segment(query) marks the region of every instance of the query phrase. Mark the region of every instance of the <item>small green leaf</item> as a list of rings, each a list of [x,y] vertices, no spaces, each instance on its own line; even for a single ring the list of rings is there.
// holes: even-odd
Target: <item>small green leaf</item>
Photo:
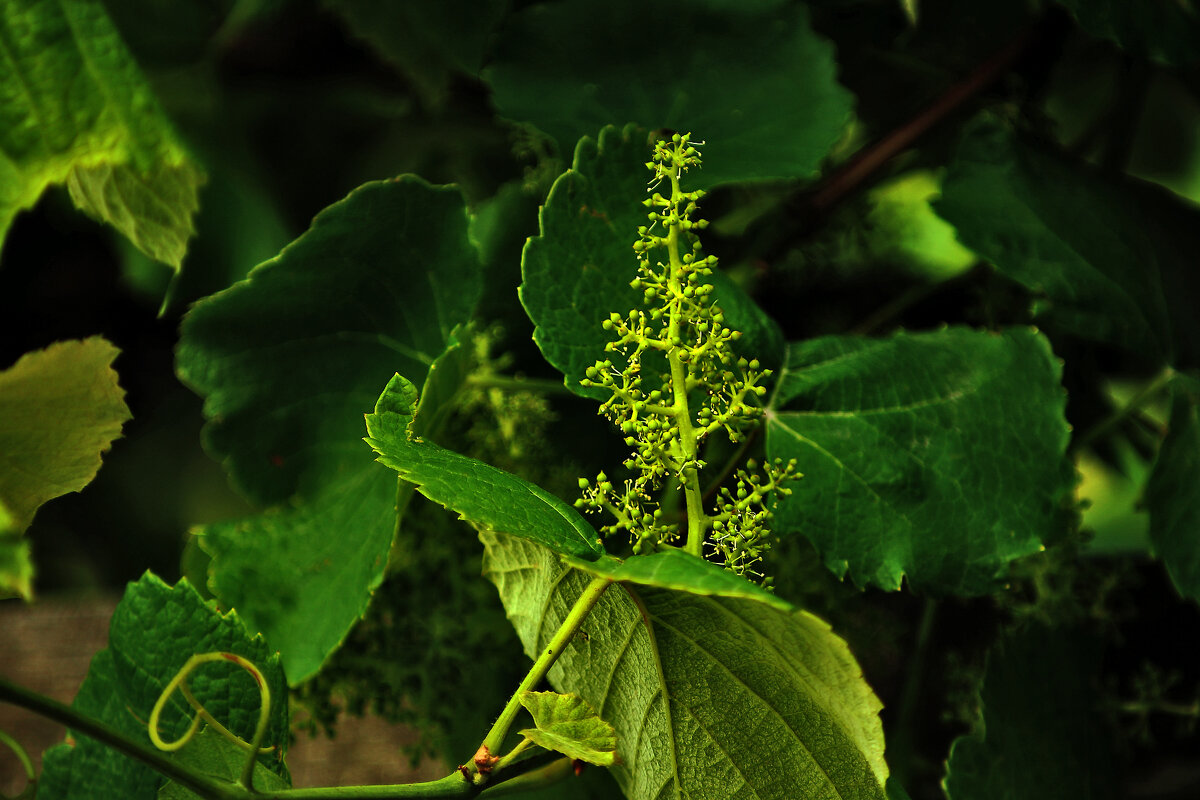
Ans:
[[[413,425],[417,402],[417,391],[404,376],[395,375],[381,394],[374,414],[367,415],[368,442],[377,453],[379,461],[396,470],[402,478],[415,484],[420,492],[431,500],[456,512],[464,519],[481,528],[504,532],[538,542],[560,554],[596,559],[604,551],[595,531],[571,506],[537,486],[482,462],[445,449],[416,435]]]
[[[805,5],[782,2],[710,2],[677,4],[663,18],[649,18],[639,0],[614,0],[599,10],[585,0],[532,5],[514,16],[498,41],[498,52],[484,74],[502,116],[530,121],[556,139],[564,153],[606,124],[632,122],[647,128],[689,132],[709,142],[705,170],[692,178],[691,188],[759,178],[812,178],[850,120],[852,96],[835,81],[836,66],[831,45],[811,29]]]
[[[643,295],[628,284],[637,274],[637,259],[632,249],[638,226],[646,223],[646,163],[653,151],[644,131],[631,126],[619,131],[610,125],[602,130],[597,141],[586,137],[578,143],[572,168],[555,181],[540,215],[540,235],[529,239],[523,253],[520,298],[535,327],[534,338],[546,360],[564,373],[566,385],[577,394],[601,400],[608,396],[604,390],[579,386],[586,369],[602,357],[610,357],[619,368],[621,353],[605,354],[604,347],[613,337],[600,326],[612,311],[623,314],[642,305]],[[714,300],[726,313],[726,325],[745,334],[737,347],[739,354],[763,360],[770,367],[781,354],[783,338],[777,324],[758,307],[735,282],[723,276],[714,276]],[[654,367],[655,359],[649,355],[643,362],[650,373],[666,366]]]
[[[17,212],[32,205],[50,184],[66,184],[77,207],[116,228],[147,255],[178,269],[185,253],[203,173],[180,146],[162,110],[100,2],[93,0],[61,0],[52,4],[36,0],[3,0],[0,4],[0,42],[4,42],[4,69],[0,73],[0,242]]]
[[[1060,366],[1044,337],[1032,329],[1012,329],[999,334],[949,327],[935,333],[901,333],[886,339],[825,337],[793,345],[787,367],[777,375],[777,390],[767,414],[767,451],[770,458],[797,459],[803,476],[777,506],[774,528],[780,533],[798,532],[811,540],[835,575],[849,574],[856,584],[895,590],[906,575],[914,589],[939,593],[978,594],[992,590],[1012,559],[1037,551],[1063,531],[1076,473],[1065,453],[1070,431],[1064,416],[1065,394],[1060,383]]]
[[[14,593],[31,600],[33,571],[27,544],[19,538],[44,502],[67,493],[79,491],[91,482],[101,465],[101,456],[120,435],[123,423],[131,418],[115,373],[111,366],[119,351],[104,339],[96,337],[80,341],[59,342],[43,350],[27,353],[11,367],[0,373],[0,514],[5,518],[0,527],[0,597]]]
[[[605,767],[612,766],[618,760],[616,731],[603,720],[587,702],[577,695],[566,695],[553,692],[525,692],[519,700],[533,717],[536,728],[521,730],[520,734],[543,748],[561,753],[570,758]]]
[[[1116,759],[1106,735],[1108,725],[1098,705],[1099,693],[1097,667],[1102,661],[1098,646],[1071,632],[1036,626],[1006,637],[990,655],[980,697],[983,713],[981,729],[952,743],[944,785],[950,800],[1106,800],[1117,797],[1120,784],[1112,768]]]
[[[297,683],[313,675],[363,613],[383,575],[405,488],[398,496],[396,475],[374,463],[362,446],[362,414],[374,407],[380,385],[398,371],[420,382],[452,342],[452,331],[472,315],[482,284],[477,254],[468,237],[466,207],[458,190],[407,177],[364,185],[318,215],[309,231],[233,287],[196,304],[184,322],[178,357],[179,375],[205,397],[206,446],[225,463],[234,483],[260,504],[275,506],[257,517],[206,527],[201,547],[212,556],[210,585],[223,602],[234,606],[282,652],[290,681]]]
[[[1145,490],[1145,501],[1150,517],[1150,535],[1156,555],[1162,559],[1175,586],[1182,595],[1200,603],[1200,538],[1196,535],[1200,527],[1200,420],[1197,409],[1200,404],[1200,394],[1196,382],[1177,379],[1173,382],[1171,413],[1167,435],[1162,444]]]
[[[1120,346],[1151,364],[1194,365],[1200,363],[1200,331],[1192,300],[1200,289],[1194,268],[1195,254],[1200,247],[1200,211],[1157,186],[1102,173],[1020,137],[986,116],[968,127],[943,184],[943,193],[934,210],[956,228],[962,243],[1035,294],[1035,311],[1049,330]]]
[[[108,647],[94,657],[87,676],[72,705],[78,711],[101,720],[137,741],[148,741],[146,722],[159,695],[191,655],[215,651],[234,652],[254,662],[264,675],[274,700],[264,746],[277,747],[284,754],[289,736],[286,685],[279,658],[260,636],[250,637],[236,613],[221,614],[213,603],[205,603],[185,579],[171,587],[149,572],[128,587],[112,618]],[[154,800],[165,779],[147,767],[83,735],[76,735],[74,743],[58,745],[46,752],[37,796],[45,800]],[[209,666],[188,679],[194,697],[235,735],[249,741],[259,717],[260,693],[252,678],[241,669]],[[161,736],[169,742],[183,734],[194,712],[177,692],[167,704],[160,726]],[[270,755],[262,760],[277,776],[288,776],[282,760]]]
[[[1200,10],[1191,2],[1130,3],[1125,0],[1057,0],[1075,16],[1082,28],[1094,37],[1114,42],[1131,52],[1165,65],[1182,67],[1195,64],[1200,54]]]
[[[206,725],[175,756],[177,761],[199,773],[233,782],[240,778],[247,752]],[[273,791],[291,788],[291,784],[286,775],[275,774],[260,762],[255,764],[253,782],[255,791]],[[200,796],[174,782],[168,782],[158,791],[157,800],[196,800]]]
[[[816,617],[775,600],[769,604],[746,582],[749,591],[696,594],[644,584],[619,583],[606,592],[548,675],[555,690],[580,695],[616,730],[621,759],[611,770],[629,800],[671,797],[799,797],[823,800],[883,800],[887,775],[878,702],[845,643]],[[494,583],[529,656],[541,653],[591,576],[564,564],[555,553],[530,541],[484,532],[486,576]],[[640,563],[665,565],[665,560],[630,560],[631,574],[678,576],[673,568],[632,566]],[[683,583],[703,584],[706,579],[684,578]]]

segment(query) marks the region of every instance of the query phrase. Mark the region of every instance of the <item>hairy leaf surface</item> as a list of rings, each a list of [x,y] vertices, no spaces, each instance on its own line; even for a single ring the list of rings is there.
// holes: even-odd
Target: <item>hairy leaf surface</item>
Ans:
[[[180,146],[162,110],[100,2],[93,0],[62,0],[52,3],[35,0],[3,0],[0,4],[0,182],[0,242],[17,212],[31,206],[50,184],[66,184],[77,207],[116,228],[146,254],[178,269],[186,249],[203,173]]]
[[[285,750],[289,736],[286,686],[278,655],[259,636],[250,637],[236,613],[220,614],[213,603],[205,603],[185,579],[172,588],[150,573],[129,585],[111,620],[109,646],[93,659],[89,672],[73,704],[74,709],[105,722],[133,739],[147,741],[146,721],[162,690],[193,654],[217,651],[233,652],[254,662],[265,676],[274,699],[270,724],[264,743]],[[165,780],[154,771],[85,736],[75,735],[75,744],[62,744],[46,751],[38,798],[70,800],[153,800]],[[233,665],[208,665],[188,678],[193,695],[234,734],[249,740],[259,716],[259,690],[250,676]],[[177,691],[161,717],[160,732],[165,741],[174,741],[184,732],[192,716],[191,708]],[[270,755],[262,762],[284,779],[288,775],[282,761]]]
[[[767,450],[770,458],[797,458],[803,477],[776,509],[775,529],[780,533],[797,532],[809,537],[835,575],[849,574],[856,584],[897,590],[906,575],[915,589],[939,593],[979,594],[992,590],[1012,559],[1037,551],[1070,521],[1064,508],[1074,485],[1074,470],[1065,454],[1069,435],[1059,366],[1045,338],[1032,329],[1012,329],[999,334],[956,328],[923,334],[902,333],[886,339],[829,336],[793,345],[767,414]]]
[[[836,82],[833,47],[811,29],[804,5],[779,2],[753,3],[711,2],[676,5],[662,19],[647,18],[644,6],[635,0],[617,0],[598,7],[581,0],[564,2],[530,6],[514,16],[500,37],[496,58],[484,72],[500,112],[510,118],[530,121],[555,138],[564,153],[605,124],[634,122],[646,128],[690,132],[711,142],[711,163],[692,181],[696,188],[751,178],[811,178],[849,121],[853,97]]]
[[[1020,138],[997,123],[984,119],[969,127],[943,184],[943,198],[934,205],[937,213],[956,227],[961,242],[1037,295],[1035,310],[1049,328],[1096,341],[1117,344],[1153,364],[1165,362],[1195,364],[1200,356],[1200,328],[1197,324],[1193,300],[1200,288],[1194,265],[1195,252],[1200,248],[1200,212],[1162,189],[1130,179],[1111,178]]]
[[[758,798],[803,797],[817,800],[883,798],[886,775],[878,703],[844,643],[813,615],[744,597],[697,594],[623,582],[610,588],[584,623],[581,631],[548,674],[555,690],[579,694],[616,728],[622,762],[612,769],[627,798]],[[591,576],[564,564],[552,551],[525,540],[484,532],[485,574],[496,584],[508,614],[531,658],[544,648]]]
[[[604,390],[579,386],[586,369],[605,356],[620,366],[621,353],[606,354],[603,347],[614,338],[600,326],[612,311],[623,315],[643,304],[642,294],[628,285],[637,273],[638,262],[632,249],[638,226],[646,223],[646,162],[653,151],[642,131],[631,126],[619,131],[610,125],[602,130],[597,141],[587,137],[579,142],[572,168],[557,179],[540,214],[540,235],[529,239],[523,252],[520,298],[535,327],[534,338],[546,359],[565,374],[566,384],[574,393],[599,399],[608,396]],[[725,312],[728,326],[744,333],[737,352],[772,363],[770,358],[781,355],[783,338],[778,326],[731,279],[715,274],[713,299]],[[665,367],[665,360],[648,357],[642,362],[649,373]],[[710,160],[705,149],[705,171]]]
[[[396,475],[374,463],[362,443],[362,414],[373,408],[380,387],[397,371],[420,383],[451,341],[451,331],[470,317],[482,285],[477,255],[467,236],[466,210],[459,191],[410,178],[366,184],[318,215],[309,231],[237,285],[197,304],[184,322],[177,363],[181,377],[205,397],[206,445],[227,467],[235,484],[258,503],[278,505],[260,516],[205,528],[202,546],[213,556],[211,585],[221,600],[234,606],[282,651],[290,680],[297,683],[315,672],[363,612],[382,575],[396,524]]]
[[[375,413],[367,416],[368,443],[379,455],[379,461],[397,471],[404,480],[414,483],[427,498],[456,512],[464,519],[481,528],[506,532],[538,542],[557,553],[594,559],[605,551],[594,530],[573,507],[537,486],[509,473],[422,439],[412,427],[418,401],[415,386],[398,374],[388,383],[376,406]]]
[[[1176,379],[1172,389],[1173,395],[1169,427],[1145,490],[1145,501],[1150,517],[1150,535],[1156,554],[1162,559],[1173,582],[1181,594],[1200,603],[1200,511],[1200,421],[1197,410],[1200,399],[1200,383]]]
[[[120,435],[123,423],[131,417],[112,365],[119,351],[103,338],[95,337],[84,340],[56,343],[45,349],[25,354],[12,367],[0,372],[0,512],[7,520],[0,527],[0,597],[16,594],[32,600],[32,567],[27,544],[19,538],[44,502],[67,493],[79,491],[92,481],[101,465],[101,456]]]
[[[1098,705],[1097,667],[1101,660],[1099,648],[1068,631],[1032,627],[1004,638],[990,656],[980,696],[983,714],[980,730],[956,740],[952,746],[944,785],[950,800],[1104,800],[1117,797],[1119,784],[1113,771],[1114,757],[1105,734],[1108,727]]]

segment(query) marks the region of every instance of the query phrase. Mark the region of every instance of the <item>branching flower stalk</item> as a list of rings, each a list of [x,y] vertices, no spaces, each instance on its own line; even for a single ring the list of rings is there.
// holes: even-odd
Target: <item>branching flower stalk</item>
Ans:
[[[616,520],[600,529],[608,536],[624,530],[632,538],[634,554],[649,553],[680,540],[680,532],[665,522],[662,508],[652,499],[656,491],[674,480],[684,493],[687,523],[682,548],[695,555],[715,554],[731,572],[762,579],[755,566],[768,546],[769,505],[777,494],[789,494],[786,483],[798,476],[794,462],[767,464],[763,475],[755,474],[753,461],[735,473],[735,487],[721,489],[716,509],[705,511],[698,473],[705,467],[700,447],[710,434],[723,430],[734,443],[762,418],[761,401],[770,372],[754,360],[736,357],[732,346],[742,333],[725,325],[725,315],[712,299],[713,285],[707,280],[717,264],[716,256],[704,256],[697,232],[708,226],[706,220],[694,218],[704,191],[683,191],[680,184],[687,170],[700,167],[700,143],[678,134],[656,144],[653,159],[645,165],[651,172],[648,225],[640,227],[633,248],[640,265],[631,286],[642,291],[643,306],[623,315],[613,312],[602,326],[617,336],[605,349],[625,356],[626,366],[621,370],[606,358],[586,370],[582,385],[603,388],[612,394],[599,408],[622,432],[633,453],[623,464],[635,475],[618,487],[602,471],[593,482],[585,478],[579,482],[583,495],[575,506],[594,512],[605,511]],[[646,375],[644,358],[665,357],[666,368],[657,375]],[[669,186],[669,195],[655,190]]]

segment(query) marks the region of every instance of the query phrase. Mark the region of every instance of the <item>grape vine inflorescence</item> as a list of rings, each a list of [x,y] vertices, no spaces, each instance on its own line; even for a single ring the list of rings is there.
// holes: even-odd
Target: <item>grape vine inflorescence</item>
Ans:
[[[677,134],[656,144],[648,169],[653,173],[646,201],[649,225],[639,227],[633,248],[640,265],[631,286],[642,292],[643,304],[624,316],[614,312],[601,324],[617,338],[606,345],[606,352],[623,354],[626,366],[619,368],[607,357],[587,369],[582,384],[611,392],[599,410],[619,428],[633,452],[623,465],[635,476],[618,485],[601,472],[594,481],[579,479],[582,496],[575,506],[592,511],[607,511],[615,520],[600,529],[608,536],[624,530],[632,538],[634,554],[651,552],[680,540],[690,553],[715,555],[732,572],[762,579],[755,567],[768,546],[770,506],[776,495],[789,493],[786,483],[798,477],[795,462],[767,464],[760,475],[752,461],[735,473],[734,486],[720,488],[713,512],[705,511],[698,476],[705,466],[700,447],[709,435],[721,430],[736,443],[761,419],[765,382],[772,372],[755,361],[736,356],[733,346],[742,333],[727,326],[724,313],[712,298],[715,255],[704,256],[697,232],[708,226],[706,220],[694,219],[703,190],[683,191],[681,181],[688,169],[700,167],[699,143]],[[687,515],[686,538],[669,521],[653,495],[674,480],[685,495]],[[643,372],[644,358],[654,352],[666,358],[666,369],[653,376]],[[657,190],[669,187],[669,196]]]

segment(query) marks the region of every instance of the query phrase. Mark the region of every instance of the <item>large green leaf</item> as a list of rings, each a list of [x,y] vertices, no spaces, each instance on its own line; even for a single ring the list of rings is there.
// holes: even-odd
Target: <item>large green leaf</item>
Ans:
[[[119,351],[103,338],[95,337],[86,340],[59,342],[43,350],[28,353],[0,375],[0,510],[7,522],[0,525],[0,597],[14,593],[32,599],[32,567],[27,546],[18,538],[32,521],[38,507],[50,499],[85,488],[101,466],[101,456],[120,435],[123,423],[131,418],[112,364]]]
[[[810,798],[814,800],[882,798],[886,775],[878,703],[845,644],[822,621],[802,611],[731,595],[705,595],[621,582],[608,590],[583,624],[582,632],[562,654],[548,676],[556,690],[580,695],[616,729],[621,762],[612,769],[627,798]],[[552,551],[528,541],[485,532],[485,574],[496,584],[508,614],[531,658],[545,647],[591,576],[564,564]]]
[[[980,594],[992,590],[1012,559],[1037,551],[1064,529],[1064,516],[1074,483],[1074,470],[1065,454],[1069,436],[1059,364],[1044,337],[1030,328],[996,333],[948,328],[925,334],[901,333],[887,339],[825,337],[793,345],[767,414],[767,451],[770,458],[797,459],[804,478],[792,485],[793,493],[778,504],[774,526],[778,533],[800,532],[813,542],[834,574],[849,575],[858,584],[897,590],[906,575],[913,588],[938,593]]]
[[[1125,0],[1057,0],[1060,4],[1068,8],[1078,21],[1081,27],[1093,36],[1115,42],[1125,49],[1163,64],[1183,66],[1194,65],[1200,57],[1200,9],[1192,2],[1130,3]]]
[[[205,603],[185,579],[172,588],[150,573],[130,585],[114,613],[109,632],[109,646],[93,659],[89,672],[73,704],[74,709],[105,722],[137,741],[147,741],[146,721],[162,690],[192,655],[215,651],[233,652],[252,661],[266,677],[273,699],[265,745],[285,750],[289,737],[286,686],[279,658],[261,637],[250,637],[236,613],[221,614],[212,603]],[[74,744],[62,744],[46,751],[38,798],[72,800],[153,800],[165,779],[148,768],[87,737],[76,734]],[[259,716],[260,698],[256,684],[247,673],[230,665],[204,667],[188,679],[193,694],[217,720],[246,741],[252,737]],[[193,714],[178,691],[168,703],[159,728],[164,740],[173,741],[184,732]],[[282,777],[288,775],[281,759],[265,755],[262,763]]]
[[[642,293],[628,286],[637,273],[638,264],[632,248],[638,226],[645,223],[646,167],[652,151],[644,132],[630,125],[621,131],[609,126],[601,130],[598,141],[586,137],[578,143],[572,168],[557,179],[540,214],[540,235],[529,239],[523,252],[520,298],[535,327],[534,338],[546,359],[565,374],[567,386],[580,395],[605,398],[604,390],[579,386],[585,370],[603,356],[619,362],[620,353],[605,354],[604,347],[613,337],[600,326],[611,312],[625,313],[643,305]],[[782,336],[777,325],[759,309],[732,280],[715,275],[713,299],[726,313],[727,325],[745,334],[738,345],[739,353],[769,361],[782,350]]]
[[[1200,472],[1200,421],[1197,410],[1200,399],[1200,384],[1176,379],[1172,388],[1173,397],[1169,427],[1145,490],[1145,501],[1150,517],[1150,535],[1156,554],[1162,559],[1173,582],[1181,594],[1200,603]]]
[[[535,541],[561,554],[595,559],[605,551],[594,530],[573,507],[537,486],[518,477],[477,460],[446,449],[422,438],[414,428],[418,394],[412,383],[398,374],[386,386],[377,403],[375,413],[367,416],[368,443],[378,453],[380,462],[394,469],[429,499],[458,513],[460,517],[483,529],[504,531]]]
[[[532,5],[513,17],[500,38],[496,58],[484,73],[501,114],[531,122],[557,139],[563,153],[604,125],[634,122],[646,128],[688,131],[709,142],[709,164],[692,182],[699,187],[746,179],[812,177],[849,121],[852,98],[836,81],[832,46],[811,30],[805,5],[775,1],[750,3],[713,0],[675,5],[663,15],[649,14],[639,0],[614,0],[601,6],[581,0]]]
[[[184,322],[177,363],[181,377],[205,397],[206,443],[252,500],[277,506],[259,516],[206,528],[202,547],[213,556],[211,586],[224,602],[234,606],[282,652],[291,682],[311,676],[361,615],[383,575],[396,518],[396,475],[374,463],[362,443],[362,415],[373,407],[380,387],[397,371],[420,383],[451,340],[451,330],[471,316],[481,285],[477,254],[467,235],[467,215],[459,192],[407,177],[364,185],[317,216],[310,230],[239,284],[197,304]]]
[[[0,4],[0,242],[17,212],[32,205],[50,184],[66,184],[76,205],[87,213],[114,226],[147,255],[178,268],[185,252],[203,173],[179,145],[166,118],[100,2],[96,0],[3,0]]]
[[[996,122],[985,119],[969,126],[944,182],[942,199],[934,205],[937,213],[956,227],[961,242],[1037,295],[1036,311],[1053,330],[1121,346],[1154,364],[1169,360],[1195,363],[1200,354],[1200,336],[1191,299],[1200,291],[1194,269],[1195,254],[1200,247],[1200,211],[1164,190],[1133,180],[1106,175],[1020,138]]]
[[[983,711],[982,723],[977,731],[952,743],[944,789],[952,800],[1105,800],[1118,797],[1118,784],[1113,768],[1114,758],[1105,733],[1108,726],[1098,706],[1097,666],[1101,661],[1099,648],[1070,632],[1033,627],[1005,638],[990,655],[980,697]]]

